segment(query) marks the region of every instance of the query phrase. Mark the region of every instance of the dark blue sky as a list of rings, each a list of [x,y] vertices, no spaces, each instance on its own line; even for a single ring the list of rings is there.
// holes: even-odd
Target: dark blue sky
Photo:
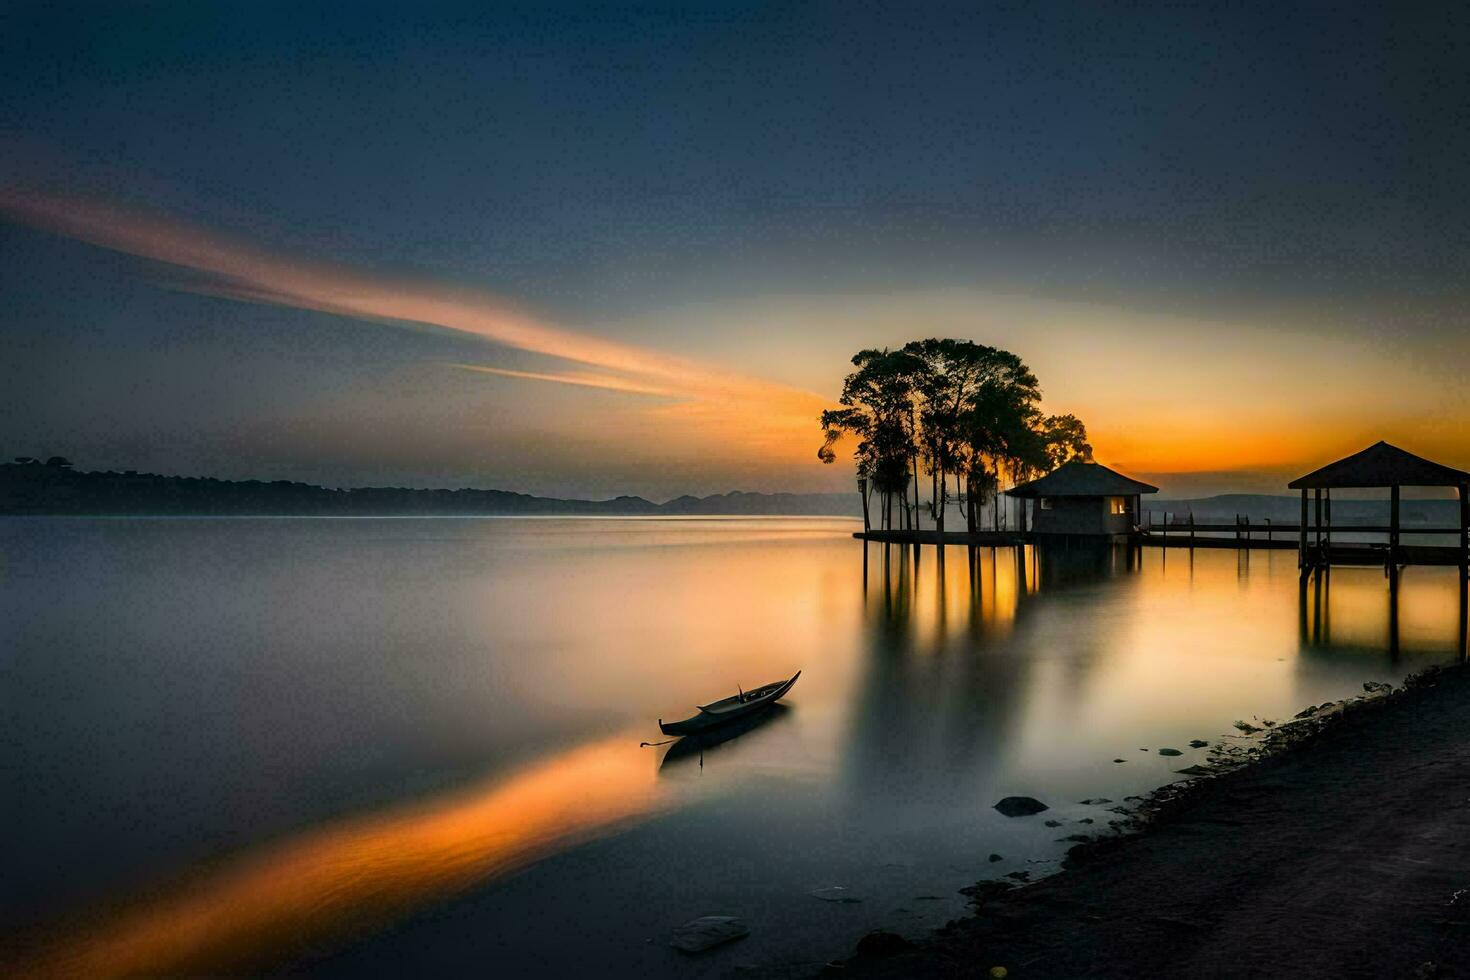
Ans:
[[[1470,229],[1470,14],[1463,5],[974,5],[596,5],[192,4],[10,4],[0,16],[0,136],[10,149],[0,177],[147,207],[287,253],[490,289],[563,324],[700,357],[739,344],[703,325],[647,327],[655,311],[779,296],[977,289],[1167,314],[1270,317],[1285,309],[1371,336],[1377,310],[1424,349],[1463,343]],[[117,465],[183,416],[197,426],[142,454],[172,469],[223,465],[204,445],[228,431],[248,466],[296,475],[516,483],[518,456],[464,460],[451,440],[436,456],[369,442],[337,461],[241,432],[235,398],[292,406],[307,428],[323,396],[389,388],[396,366],[458,341],[337,325],[331,315],[249,306],[158,289],[146,264],[14,224],[0,224],[0,323],[16,356],[0,378],[27,401],[6,400],[0,451],[37,451],[27,433],[44,432],[49,447]],[[122,405],[94,393],[95,412],[77,411],[78,389],[55,379],[63,363],[69,376],[101,378],[121,363],[164,390]],[[526,488],[580,488],[570,464]],[[425,425],[423,395],[406,392],[405,413]],[[633,478],[589,482],[590,490],[635,489]],[[231,378],[192,392],[179,376]],[[835,377],[852,346],[836,338],[833,354]],[[757,350],[741,368],[782,354]]]

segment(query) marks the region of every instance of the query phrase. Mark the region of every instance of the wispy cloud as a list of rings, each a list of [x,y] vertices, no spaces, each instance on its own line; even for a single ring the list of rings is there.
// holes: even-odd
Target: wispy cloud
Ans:
[[[433,326],[472,335],[504,347],[555,358],[597,369],[593,371],[536,372],[479,365],[457,365],[484,374],[668,397],[685,408],[659,410],[666,423],[700,427],[697,437],[741,442],[752,451],[768,452],[777,444],[792,458],[808,455],[817,414],[828,402],[814,393],[723,370],[697,361],[551,324],[524,311],[509,300],[487,292],[371,272],[344,265],[280,254],[240,238],[151,212],[107,201],[14,185],[0,186],[0,216],[66,237],[192,271],[193,275],[180,289],[247,302],[275,304],[382,322]]]
[[[614,391],[657,396],[668,396],[676,394],[673,390],[640,384],[624,378],[587,372],[535,372],[464,363],[449,363],[449,367],[474,372],[522,379],[596,388]]]

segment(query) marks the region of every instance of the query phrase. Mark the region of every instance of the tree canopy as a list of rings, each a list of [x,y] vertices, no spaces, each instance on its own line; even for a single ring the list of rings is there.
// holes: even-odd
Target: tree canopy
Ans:
[[[1041,395],[1038,379],[1018,356],[1008,351],[964,340],[928,339],[910,342],[900,349],[862,350],[851,359],[856,369],[845,378],[839,408],[821,413],[820,421],[825,437],[817,456],[826,464],[836,461],[835,445],[846,435],[857,439],[854,455],[859,476],[884,502],[884,524],[891,527],[891,501],[896,494],[901,503],[900,515],[915,527],[920,504],[919,467],[930,475],[930,517],[942,530],[947,502],[958,499],[973,530],[980,505],[993,498],[1004,478],[1016,482],[1034,478],[1071,459],[1091,456],[1084,424],[1073,415],[1044,416],[1039,407]],[[949,494],[949,476],[955,477],[955,496]]]

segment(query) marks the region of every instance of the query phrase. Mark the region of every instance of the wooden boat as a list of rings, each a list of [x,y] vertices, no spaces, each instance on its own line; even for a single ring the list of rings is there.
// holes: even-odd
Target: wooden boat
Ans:
[[[690,735],[706,731],[761,711],[773,705],[790,690],[800,676],[799,671],[789,679],[772,683],[698,707],[698,714],[680,721],[666,723],[659,719],[659,727],[665,735]]]

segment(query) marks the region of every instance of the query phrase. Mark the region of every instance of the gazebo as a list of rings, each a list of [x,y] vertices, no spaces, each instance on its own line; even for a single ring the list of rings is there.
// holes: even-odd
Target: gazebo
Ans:
[[[1125,476],[1099,463],[1078,460],[1066,463],[1045,476],[1005,491],[1010,497],[1036,500],[1032,531],[1037,535],[1059,535],[1116,537],[1130,535],[1139,519],[1141,494],[1159,492],[1157,487]]]
[[[1334,565],[1383,565],[1390,570],[1404,564],[1459,565],[1463,578],[1470,569],[1470,473],[1439,464],[1382,441],[1290,482],[1287,487],[1301,490],[1301,518],[1298,561],[1304,576],[1313,568]],[[1403,486],[1456,488],[1459,501],[1459,547],[1415,545],[1401,546],[1400,490]],[[1386,527],[1353,527],[1354,531],[1388,532],[1388,545],[1332,544],[1331,493],[1333,489],[1386,488],[1390,490],[1390,524]],[[1308,491],[1313,491],[1315,506],[1312,538],[1309,542]],[[1414,528],[1414,533],[1453,533],[1453,528]],[[1326,509],[1324,525],[1324,492]]]

